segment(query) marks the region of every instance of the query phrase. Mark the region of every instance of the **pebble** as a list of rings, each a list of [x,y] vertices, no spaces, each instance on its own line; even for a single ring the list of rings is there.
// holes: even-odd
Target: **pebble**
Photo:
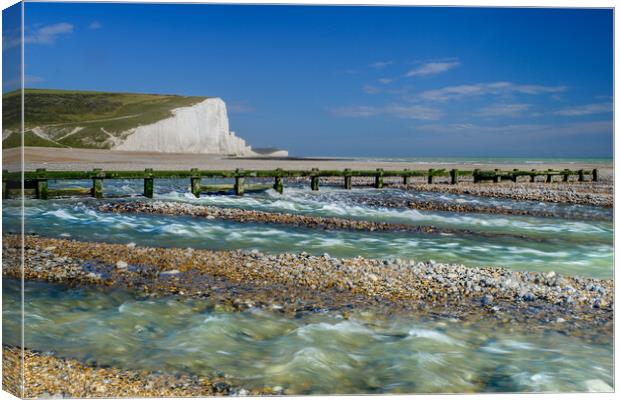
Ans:
[[[86,274],[86,277],[92,279],[96,281],[98,281],[102,279],[102,275],[97,273],[91,272],[90,272]]]
[[[225,394],[229,393],[231,388],[229,384],[225,382],[220,381],[213,383],[213,388],[215,393]]]
[[[526,292],[522,297],[523,300],[526,301],[532,301],[536,300],[536,296],[530,292]]]
[[[121,269],[127,269],[128,265],[127,263],[121,260],[119,260],[116,264],[116,268]]]
[[[175,269],[173,270],[162,271],[158,274],[161,276],[162,274],[163,276],[172,275],[180,274],[180,271]]]
[[[493,301],[493,296],[489,295],[484,295],[481,300],[482,305],[486,306],[487,305],[491,304]]]

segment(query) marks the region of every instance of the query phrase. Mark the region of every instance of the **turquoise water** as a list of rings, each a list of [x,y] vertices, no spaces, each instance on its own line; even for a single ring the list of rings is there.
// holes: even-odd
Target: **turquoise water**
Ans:
[[[613,158],[566,158],[558,157],[554,158],[540,157],[352,157],[351,160],[366,161],[405,162],[436,164],[461,164],[468,165],[479,164],[483,165],[492,164],[530,164],[535,167],[538,164],[555,164],[559,163],[576,164],[609,164],[613,164]]]
[[[58,285],[26,282],[26,347],[53,352],[58,356],[76,358],[86,362],[96,361],[100,365],[205,375],[223,374],[234,383],[246,387],[280,386],[286,394],[506,392],[549,391],[582,391],[613,384],[613,364],[611,343],[600,344],[550,331],[520,331],[516,326],[508,330],[487,325],[463,326],[460,322],[445,320],[422,320],[410,315],[389,317],[369,312],[353,312],[348,320],[337,314],[321,313],[294,319],[256,309],[240,312],[218,312],[205,300],[176,298],[144,299],[123,291],[106,291],[96,288],[70,289]],[[6,344],[19,333],[19,281],[4,280],[4,293],[3,332]]]
[[[395,189],[378,190],[370,189],[344,190],[327,187],[316,193],[301,187],[287,187],[283,196],[272,190],[243,197],[227,196],[204,196],[198,199],[186,192],[187,181],[162,182],[156,183],[156,200],[173,201],[257,210],[362,219],[367,220],[470,230],[472,234],[442,234],[436,235],[394,232],[364,232],[316,230],[279,225],[264,225],[178,216],[102,213],[96,210],[97,200],[26,200],[26,232],[50,236],[123,243],[134,242],[141,245],[214,249],[256,249],[271,253],[305,251],[314,254],[328,253],[333,256],[344,257],[395,258],[457,263],[473,266],[501,266],[518,270],[553,271],[563,274],[609,278],[613,277],[613,226],[612,221],[503,215],[437,212],[366,206],[362,200],[369,198],[407,198],[411,196],[421,196],[444,202],[456,201],[475,202],[496,206],[520,207],[538,210],[575,210],[575,206],[493,199],[426,193],[413,194]],[[5,231],[17,231],[18,227],[11,216],[19,212],[19,202],[6,200],[3,215]],[[141,182],[137,181],[106,182],[107,193],[126,191],[141,192]],[[578,206],[580,215],[604,217],[612,210],[603,208]]]
[[[272,190],[258,193],[248,193],[243,197],[214,195],[203,195],[198,199],[189,193],[189,186],[187,180],[157,179],[154,188],[156,198],[164,200],[176,200],[198,204],[248,208],[269,211],[368,219],[376,216],[374,212],[361,214],[359,206],[373,202],[389,200],[399,203],[410,201],[425,201],[441,203],[456,203],[468,205],[518,210],[528,210],[554,214],[575,219],[594,219],[611,221],[613,217],[613,209],[583,205],[528,201],[433,192],[420,192],[386,188],[382,189],[361,188],[346,190],[336,186],[322,185],[320,192],[311,191],[307,185],[287,184],[284,193],[280,194]],[[108,196],[130,195],[136,197],[142,197],[143,183],[139,180],[119,180],[117,181],[106,181],[105,192]],[[78,181],[52,181],[49,187],[81,187],[88,186],[90,182]],[[208,181],[214,183],[230,183],[230,180],[214,179]],[[402,209],[396,209],[392,216],[402,215]],[[426,215],[424,211],[413,215]]]
[[[485,321],[472,325],[444,318],[434,319],[351,310],[350,317],[324,312],[293,318],[265,310],[251,309],[241,312],[222,312],[207,300],[170,297],[157,299],[138,297],[129,291],[71,287],[27,281],[25,296],[25,347],[98,364],[156,371],[226,377],[235,384],[248,388],[278,387],[286,394],[509,392],[556,392],[609,390],[613,383],[613,350],[611,341],[596,342],[552,330],[498,327]],[[610,209],[429,193],[415,193],[392,189],[357,189],[349,191],[323,185],[318,193],[300,185],[287,186],[283,195],[272,190],[244,196],[204,196],[198,199],[189,194],[186,180],[156,180],[154,201],[167,201],[309,215],[328,216],[466,230],[472,233],[430,235],[405,232],[378,232],[330,231],[179,216],[101,213],[96,206],[109,201],[137,201],[103,199],[25,200],[25,232],[78,240],[203,249],[258,249],[267,253],[305,252],[343,257],[396,258],[460,263],[472,266],[496,265],[518,270],[555,271],[561,274],[613,278],[613,226]],[[557,213],[561,218],[422,211],[368,205],[388,199],[451,202]],[[20,335],[20,281],[3,280],[3,344],[18,344]],[[3,200],[3,232],[19,232],[20,201]],[[105,181],[106,195],[131,193],[139,198],[142,181]],[[63,182],[63,186],[87,186],[86,182]]]

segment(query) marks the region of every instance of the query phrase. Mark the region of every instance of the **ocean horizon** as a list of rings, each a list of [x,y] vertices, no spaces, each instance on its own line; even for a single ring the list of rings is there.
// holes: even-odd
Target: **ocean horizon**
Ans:
[[[479,156],[456,156],[452,157],[446,156],[413,156],[409,157],[401,156],[344,156],[340,157],[336,156],[332,157],[326,156],[299,156],[299,158],[319,158],[347,160],[366,162],[403,162],[437,164],[547,164],[558,163],[581,164],[600,164],[613,163],[613,157],[525,157]]]

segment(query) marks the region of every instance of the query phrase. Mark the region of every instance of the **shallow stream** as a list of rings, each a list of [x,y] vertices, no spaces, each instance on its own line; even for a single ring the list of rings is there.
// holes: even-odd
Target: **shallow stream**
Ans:
[[[156,299],[138,298],[126,291],[94,288],[71,289],[58,285],[34,282],[25,282],[26,348],[51,351],[57,356],[123,368],[143,368],[149,370],[225,377],[233,383],[248,388],[281,387],[286,394],[487,392],[558,391],[587,391],[613,384],[612,344],[596,344],[554,332],[527,332],[494,328],[488,325],[463,326],[459,322],[447,320],[420,320],[411,315],[387,317],[369,312],[354,312],[346,320],[340,314],[320,313],[293,319],[268,311],[253,309],[242,312],[223,312],[213,308],[207,300],[177,298],[173,297]],[[3,332],[5,345],[19,338],[19,281],[4,280]]]

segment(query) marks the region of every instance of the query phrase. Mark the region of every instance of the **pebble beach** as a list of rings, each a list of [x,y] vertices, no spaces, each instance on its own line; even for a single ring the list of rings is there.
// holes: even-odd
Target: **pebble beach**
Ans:
[[[329,338],[336,326],[345,343],[354,343],[362,330],[386,347],[393,339],[424,338],[422,354],[438,351],[434,346],[461,340],[472,355],[484,354],[498,342],[509,346],[519,338],[533,342],[521,346],[562,346],[562,341],[542,345],[547,336],[572,341],[570,357],[579,359],[582,346],[595,346],[603,366],[613,332],[614,282],[604,267],[613,205],[613,185],[604,178],[599,182],[504,182],[497,184],[475,184],[465,181],[453,186],[441,181],[432,185],[413,179],[410,185],[386,178],[384,190],[370,189],[371,180],[353,179],[358,189],[343,192],[340,180],[324,178],[319,193],[310,192],[305,179],[288,179],[283,196],[271,191],[239,198],[222,195],[193,199],[184,194],[183,183],[166,183],[152,200],[139,198],[78,201],[70,198],[44,202],[30,199],[23,272],[20,268],[20,237],[9,223],[3,237],[3,277],[11,282],[24,278],[37,296],[32,314],[45,311],[50,292],[78,301],[77,306],[59,304],[53,315],[61,321],[76,312],[86,312],[85,301],[104,304],[121,292],[124,300],[99,316],[116,333],[119,315],[132,302],[145,310],[130,315],[126,340],[135,350],[119,350],[118,356],[100,354],[97,346],[77,352],[69,342],[49,346],[48,335],[34,327],[33,343],[25,351],[25,375],[43,377],[26,388],[25,396],[105,397],[130,394],[136,396],[194,396],[380,392],[409,393],[413,389],[436,394],[440,384],[429,377],[427,387],[404,376],[385,376],[401,389],[389,390],[363,371],[378,361],[357,362],[349,356],[359,351],[363,359],[373,356],[342,344],[343,354],[325,347],[323,336],[316,336],[312,345],[291,344],[290,328],[280,329],[296,320],[299,333],[316,326],[319,334]],[[253,332],[237,321],[227,329],[241,330],[235,334],[218,334],[239,358],[276,368],[261,378],[217,353],[205,353],[206,361],[160,355],[147,349],[150,335],[170,335],[170,328],[142,319],[148,307],[182,307],[186,304],[197,304],[180,314],[197,328],[214,319],[267,318],[264,332]],[[476,370],[456,369],[449,392],[486,392],[499,381],[513,379],[494,363],[516,363],[530,369],[528,359],[516,360],[510,351],[501,350],[507,359],[482,361]],[[302,379],[291,378],[305,372],[309,361],[299,361],[300,354],[313,360],[319,355],[302,352],[305,345],[324,352],[316,366],[330,365],[329,357],[344,357],[356,374],[335,375],[330,386],[316,387],[317,371]],[[610,388],[605,373],[580,382],[573,378],[556,381],[578,391],[604,391]],[[3,344],[5,362],[15,368],[20,350],[10,343]],[[278,347],[284,360],[265,361]],[[142,362],[122,355],[145,351]],[[12,371],[5,371],[7,386],[16,384]],[[419,242],[429,246],[425,253],[415,249]],[[400,332],[401,326],[429,326]],[[518,255],[521,261],[513,266],[505,263]],[[291,364],[286,374],[275,367]],[[403,367],[410,364],[405,360],[392,360]],[[520,391],[535,390],[521,382]],[[572,243],[593,249],[589,254]],[[130,191],[127,181],[117,186]],[[235,239],[230,246],[214,246]],[[464,337],[452,337],[462,328]],[[256,339],[248,350],[244,342]],[[159,357],[168,361],[163,369]]]
[[[3,362],[7,365],[18,365],[23,354],[24,362],[24,377],[27,384],[23,393],[23,398],[46,398],[56,396],[75,398],[146,397],[201,397],[223,395],[264,395],[273,394],[269,391],[262,392],[251,392],[246,389],[233,387],[221,378],[214,382],[204,377],[192,376],[178,376],[127,370],[95,365],[86,365],[80,361],[56,357],[52,354],[20,349],[3,345]],[[11,391],[19,394],[19,388],[10,382]]]

